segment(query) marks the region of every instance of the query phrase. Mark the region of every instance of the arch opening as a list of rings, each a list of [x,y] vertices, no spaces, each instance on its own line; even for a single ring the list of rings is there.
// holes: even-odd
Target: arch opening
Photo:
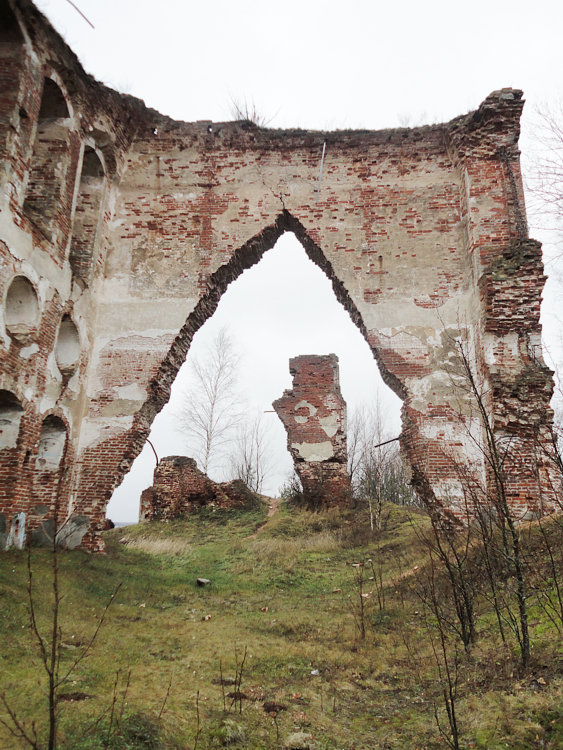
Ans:
[[[70,114],[67,102],[62,91],[55,81],[50,78],[45,78],[39,113],[25,200],[23,207],[25,213],[32,222],[48,239],[52,239],[54,221],[60,208],[62,191],[70,161],[69,140]]]
[[[239,380],[251,394],[244,409],[253,415],[261,415],[266,425],[266,442],[277,466],[264,490],[269,494],[276,494],[291,472],[293,465],[287,450],[287,434],[270,406],[291,384],[289,357],[301,354],[336,352],[340,356],[342,388],[350,413],[363,402],[381,402],[388,417],[390,437],[400,432],[400,401],[382,381],[377,363],[366,339],[366,333],[360,315],[349,298],[345,307],[346,291],[341,285],[339,300],[335,293],[339,283],[332,269],[319,250],[313,260],[296,233],[285,228],[259,254],[254,246],[252,254],[232,259],[238,272],[230,279],[231,270],[223,266],[215,273],[223,281],[229,278],[220,292],[208,286],[213,302],[194,312],[186,324],[197,322],[197,328],[191,333],[189,352],[182,367],[178,370],[169,401],[154,421],[150,439],[157,451],[158,457],[179,453],[194,454],[174,428],[178,407],[189,381],[190,364],[227,323],[235,345],[247,351],[239,370]],[[141,491],[151,484],[155,460],[151,447],[146,445],[122,485],[116,489],[107,512],[118,521],[136,521],[136,507]],[[219,468],[210,472],[213,479],[223,481],[231,478],[229,457],[225,456]]]
[[[22,342],[26,342],[37,330],[39,319],[39,304],[35,288],[29,279],[24,276],[16,276],[12,281],[7,291],[5,303],[5,321],[6,329],[12,337]]]
[[[95,148],[86,145],[84,152],[82,168],[73,224],[73,230],[70,254],[69,258],[74,278],[78,279],[87,285],[89,280],[100,218],[100,212],[105,181],[105,173],[104,166]]]
[[[242,273],[259,262],[266,251],[270,250],[285,232],[294,234],[310,260],[324,273],[331,285],[333,293],[370,347],[384,381],[398,397],[404,398],[404,385],[386,368],[374,346],[368,340],[368,332],[358,309],[321,249],[312,241],[302,224],[285,209],[273,224],[251,239],[234,253],[229,260],[208,277],[201,280],[200,285],[205,291],[176,338],[149,387],[150,394],[138,415],[144,421],[150,423],[168,401],[171,386],[180,366],[185,360],[194,335],[199,329],[214,313],[222,296],[232,282],[237,280]]]
[[[70,115],[67,102],[62,91],[53,79],[45,78],[44,85],[38,118],[38,122],[43,124],[48,120],[67,119]]]

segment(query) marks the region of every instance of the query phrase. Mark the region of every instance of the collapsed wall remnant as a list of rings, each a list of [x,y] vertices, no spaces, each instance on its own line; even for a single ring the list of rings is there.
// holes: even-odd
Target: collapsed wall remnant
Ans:
[[[411,129],[328,132],[265,129],[248,122],[177,122],[145,106],[142,101],[107,88],[86,74],[73,53],[30,0],[0,0],[0,545],[20,547],[33,529],[64,521],[61,542],[100,551],[106,504],[143,446],[154,417],[170,397],[170,387],[198,329],[212,315],[227,285],[260,259],[284,232],[294,232],[308,255],[327,275],[339,300],[369,344],[386,383],[403,399],[402,452],[410,462],[419,493],[426,503],[463,519],[473,511],[466,487],[482,486],[485,499],[495,490],[483,451],[483,431],[474,397],[468,389],[460,347],[484,396],[487,418],[497,439],[502,441],[507,500],[518,519],[550,507],[561,485],[551,466],[552,373],[542,360],[539,312],[544,280],[540,245],[528,237],[518,151],[522,92],[511,88],[492,92],[476,110],[445,123]],[[322,187],[317,178],[324,153]]]
[[[351,483],[347,468],[346,404],[340,391],[338,357],[332,353],[328,355],[303,355],[290,359],[289,369],[293,379],[293,389],[285,391],[282,397],[273,403],[273,407],[282,421],[287,432],[287,444],[303,489],[303,497],[306,504],[313,508],[334,506],[349,503],[351,499]]]
[[[154,470],[153,485],[142,492],[139,517],[139,521],[168,520],[181,517],[200,507],[211,505],[223,508],[249,508],[256,502],[256,495],[240,480],[223,483],[216,483],[198,469],[195,459],[185,456],[170,456],[162,459]]]

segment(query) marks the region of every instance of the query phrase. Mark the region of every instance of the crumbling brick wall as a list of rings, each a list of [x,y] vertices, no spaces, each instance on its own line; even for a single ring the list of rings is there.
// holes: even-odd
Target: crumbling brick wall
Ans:
[[[270,130],[247,123],[177,122],[146,107],[142,102],[104,87],[85,73],[76,57],[29,0],[0,0],[0,389],[9,425],[15,408],[19,415],[17,435],[0,453],[0,539],[10,545],[12,524],[18,524],[18,539],[58,510],[72,532],[69,543],[99,550],[106,503],[144,444],[154,416],[168,400],[172,383],[198,328],[212,315],[226,286],[260,258],[286,230],[295,233],[310,258],[328,275],[336,295],[368,342],[386,383],[403,399],[402,451],[410,461],[418,489],[427,502],[463,518],[468,512],[460,465],[480,482],[488,482],[484,458],[479,449],[475,402],[467,392],[459,362],[459,342],[487,398],[487,409],[496,434],[510,446],[510,502],[521,517],[549,505],[558,487],[549,462],[552,378],[540,355],[539,303],[544,280],[540,246],[528,237],[518,151],[522,92],[508,88],[491,93],[477,110],[446,123],[411,129],[326,133],[296,130]],[[66,449],[40,503],[35,499],[42,425],[48,417],[59,418],[66,428]],[[318,177],[322,153],[325,157],[320,191]]]
[[[351,485],[347,467],[346,404],[340,391],[338,357],[334,354],[324,355],[304,355],[292,358],[288,366],[293,379],[293,390],[286,390],[281,398],[274,402],[273,407],[283,423],[287,433],[287,443],[294,462],[294,466],[302,485],[304,502],[312,508],[346,505],[351,499]]]
[[[216,483],[199,470],[194,459],[184,456],[170,456],[162,459],[155,469],[152,486],[144,490],[141,496],[139,521],[166,520],[180,517],[200,507],[210,505],[223,508],[240,508],[251,507],[256,501],[256,497],[240,479],[225,483]]]

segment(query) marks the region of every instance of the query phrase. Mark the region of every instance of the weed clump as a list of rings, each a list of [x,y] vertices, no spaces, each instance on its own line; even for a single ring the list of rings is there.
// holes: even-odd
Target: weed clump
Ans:
[[[93,730],[87,731],[81,736],[80,727],[64,742],[63,747],[67,750],[160,750],[166,746],[160,720],[144,712],[133,712],[123,717],[117,727],[112,727],[106,722],[100,722]]]

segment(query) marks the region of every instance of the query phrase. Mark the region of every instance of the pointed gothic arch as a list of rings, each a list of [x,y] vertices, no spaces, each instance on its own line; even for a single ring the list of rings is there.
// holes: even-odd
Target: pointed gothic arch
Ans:
[[[147,387],[148,396],[132,418],[132,427],[123,435],[96,445],[86,458],[86,463],[112,465],[112,472],[105,471],[92,485],[93,476],[89,471],[84,481],[90,481],[90,488],[96,487],[95,493],[82,483],[77,490],[74,514],[92,513],[94,506],[96,518],[105,518],[105,509],[114,489],[118,486],[143,448],[155,417],[169,400],[171,387],[181,366],[185,361],[195,333],[213,316],[226,289],[248,269],[260,262],[264,254],[273,247],[282,234],[290,231],[302,246],[307,256],[323,273],[329,281],[337,301],[349,315],[371,351],[384,381],[402,399],[404,392],[403,385],[385,366],[374,343],[367,330],[361,314],[346,288],[335,272],[325,253],[311,238],[302,223],[287,210],[282,210],[273,223],[242,245],[218,268],[206,279],[203,293],[158,364],[147,361],[147,369],[152,368],[154,373]],[[113,363],[116,371],[126,377],[124,365],[129,358],[120,354],[116,349],[109,349],[105,354],[104,360],[108,367]],[[101,412],[110,415],[105,394]],[[101,492],[101,481],[104,485]]]

